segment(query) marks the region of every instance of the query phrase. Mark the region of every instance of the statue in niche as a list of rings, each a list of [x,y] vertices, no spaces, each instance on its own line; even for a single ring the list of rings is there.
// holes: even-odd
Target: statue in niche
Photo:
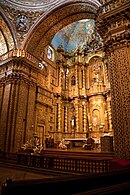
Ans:
[[[72,116],[71,120],[71,124],[72,128],[76,127],[76,123],[75,116]]]
[[[98,116],[97,115],[93,115],[93,126],[97,126],[98,122]]]
[[[93,66],[92,67],[93,76],[92,81],[94,82],[98,82],[102,81],[102,63],[97,60],[96,60]]]
[[[16,20],[16,27],[18,31],[25,32],[28,30],[29,20],[27,16],[23,15],[19,15]]]
[[[73,105],[72,104],[71,111],[72,115],[71,120],[71,126],[72,128],[76,127],[75,112],[75,109]]]
[[[72,76],[71,80],[71,84],[72,86],[76,84],[75,76]]]
[[[93,128],[96,129],[97,129],[98,125],[99,127],[100,119],[100,115],[99,110],[95,109],[96,110],[93,110],[92,118],[93,124]]]

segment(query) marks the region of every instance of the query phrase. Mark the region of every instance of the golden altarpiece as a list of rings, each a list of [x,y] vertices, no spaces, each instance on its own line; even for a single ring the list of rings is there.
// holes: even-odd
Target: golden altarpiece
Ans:
[[[31,140],[35,134],[40,138],[40,143],[44,144],[46,138],[51,136],[57,142],[64,138],[85,138],[89,136],[98,139],[106,133],[114,137],[114,151],[115,157],[129,159],[130,145],[129,90],[130,44],[129,46],[130,34],[130,2],[127,0],[105,1],[84,1],[80,0],[73,3],[68,0],[65,5],[63,1],[61,7],[58,6],[58,1],[54,10],[48,6],[43,12],[41,9],[28,11],[10,7],[2,0],[0,23],[1,21],[0,34],[3,45],[7,45],[3,49],[0,58],[0,147],[1,151],[16,152],[27,140]],[[104,46],[101,50],[88,52],[80,48],[71,53],[64,52],[61,46],[57,51],[51,47],[51,41],[56,32],[65,26],[73,22],[85,18],[90,18],[95,20],[98,31],[103,40]],[[53,56],[50,60],[47,56],[48,48],[51,48]],[[25,22],[22,27],[20,21],[24,19]]]
[[[57,61],[58,85],[55,89],[54,98],[55,98],[54,105],[56,123],[53,124],[57,125],[52,128],[48,130],[51,136],[55,136],[61,139],[64,138],[82,138],[91,137],[91,136],[100,140],[100,137],[104,135],[104,131],[111,135],[113,135],[111,120],[111,105],[110,87],[108,73],[108,69],[107,65],[104,60],[104,53],[101,51],[97,52],[93,52],[87,55],[84,50],[77,49],[77,51],[71,53],[70,55],[67,53],[64,54],[62,48],[58,48],[58,52],[59,52]]]
[[[30,64],[20,59],[14,61],[8,62],[5,67],[8,75],[2,79],[3,85],[1,92],[4,90],[4,95],[6,94],[7,101],[3,104],[13,104],[8,106],[8,109],[14,108],[13,115],[14,118],[10,118],[12,116],[8,116],[11,120],[8,129],[13,125],[15,129],[18,126],[23,129],[18,129],[19,141],[17,143],[19,147],[27,141],[32,139],[34,134],[38,136],[40,140],[40,143],[43,147],[46,138],[50,137],[54,139],[54,142],[58,143],[61,139],[70,138],[83,138],[92,137],[100,142],[100,137],[107,133],[112,136],[113,134],[111,120],[111,102],[110,87],[107,64],[104,59],[104,54],[102,51],[94,52],[90,52],[88,55],[83,51],[78,50],[70,54],[64,53],[62,48],[58,47],[58,52],[53,49],[53,59],[48,59],[47,54],[49,46],[46,48],[41,61],[37,70],[31,70]],[[20,56],[20,58],[24,57],[25,55],[24,51],[14,50],[13,55]],[[10,142],[11,136],[7,131],[7,138]],[[12,121],[17,118],[16,125]],[[5,106],[3,111],[3,115],[5,112]],[[38,85],[36,85],[36,76]],[[10,147],[6,143],[6,147]],[[9,89],[10,93],[7,93]]]

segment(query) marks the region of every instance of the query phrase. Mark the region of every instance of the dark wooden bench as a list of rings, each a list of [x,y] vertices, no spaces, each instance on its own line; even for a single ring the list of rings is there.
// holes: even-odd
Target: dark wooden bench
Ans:
[[[126,183],[130,183],[130,169],[127,170],[115,171],[109,173],[101,174],[89,174],[85,175],[69,176],[57,178],[49,179],[22,181],[10,181],[12,180],[5,182],[2,186],[2,195],[7,195],[14,194],[12,195],[25,194],[31,194],[31,193],[35,194],[40,193],[45,194],[70,195],[78,193],[80,194],[94,190],[99,190],[102,188],[106,188],[106,189],[114,185],[116,186],[117,185],[121,186],[121,184]],[[126,190],[130,190],[130,187]]]

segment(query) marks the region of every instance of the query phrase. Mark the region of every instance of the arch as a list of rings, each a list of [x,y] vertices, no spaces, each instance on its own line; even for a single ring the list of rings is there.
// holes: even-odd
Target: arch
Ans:
[[[75,1],[67,1],[56,6],[51,10],[42,15],[38,22],[35,25],[35,26],[30,29],[28,35],[25,40],[24,43],[23,48],[34,55],[40,58],[41,52],[45,46],[49,45],[52,39],[56,33],[57,32],[61,29],[67,25],[71,23],[79,20],[88,18],[91,19],[95,19],[98,10],[101,4],[96,0],[87,0],[85,1],[79,0]]]
[[[104,82],[103,71],[103,58],[100,56],[96,55],[92,57],[89,61],[89,65],[91,72],[90,78],[91,82],[91,83],[95,84],[93,83],[101,82],[103,83]]]
[[[52,61],[54,61],[55,57],[54,55],[54,51],[52,47],[50,46],[48,46],[47,51],[47,58],[51,60]]]
[[[98,109],[94,109],[92,112],[92,113],[93,126],[101,125],[100,124],[100,111]]]
[[[1,22],[0,28],[1,44],[1,51],[3,48],[3,52],[0,55],[2,55],[7,52],[11,50],[16,47],[17,43],[16,45],[16,38],[11,24],[8,19],[4,13],[5,12],[1,9],[3,8],[0,8],[0,24]]]
[[[91,67],[96,64],[98,64],[98,67],[100,63],[101,65],[103,62],[103,57],[98,55],[95,55],[93,56],[89,59],[89,65],[91,65]]]

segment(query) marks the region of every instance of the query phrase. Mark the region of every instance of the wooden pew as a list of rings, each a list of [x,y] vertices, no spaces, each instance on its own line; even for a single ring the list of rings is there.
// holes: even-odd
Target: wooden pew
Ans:
[[[124,190],[130,191],[130,169],[127,170],[115,171],[109,173],[101,174],[91,174],[85,175],[69,176],[57,178],[37,180],[21,181],[12,181],[7,182],[2,185],[2,191],[1,195],[7,195],[14,194],[12,195],[25,194],[29,194],[33,193],[34,194],[39,192],[46,195],[46,194],[69,195],[80,194],[88,192],[96,191],[97,190],[101,191],[101,189],[105,191],[105,187],[107,191],[107,189],[112,188],[112,186],[119,186],[121,187],[125,182],[125,186]],[[123,192],[123,186],[122,188],[122,194]],[[114,187],[113,188],[114,191]]]

